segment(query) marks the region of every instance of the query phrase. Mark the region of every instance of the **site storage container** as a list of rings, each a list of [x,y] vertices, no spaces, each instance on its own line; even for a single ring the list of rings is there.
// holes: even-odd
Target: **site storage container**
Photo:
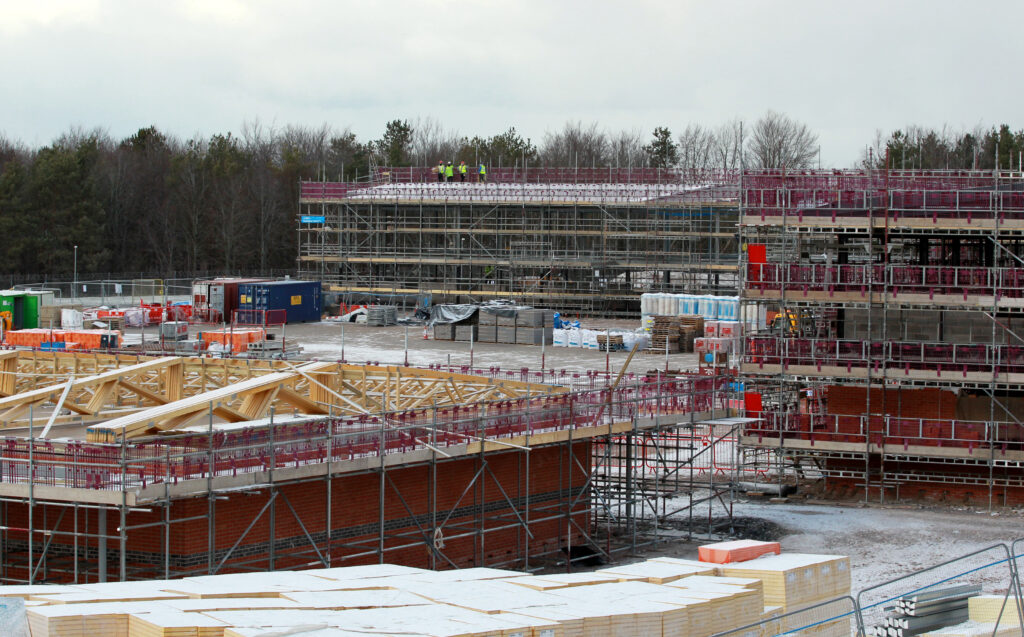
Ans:
[[[8,312],[12,329],[33,329],[39,327],[39,297],[16,290],[0,291],[0,312]]]
[[[193,282],[192,302],[195,314],[199,319],[214,322],[231,322],[232,314],[238,307],[239,294],[238,285],[246,283],[269,282],[264,278],[223,278],[217,279],[197,281]]]
[[[262,311],[286,310],[286,323],[311,322],[319,321],[321,317],[321,283],[314,281],[299,281],[288,280],[282,281],[238,284],[238,309]]]

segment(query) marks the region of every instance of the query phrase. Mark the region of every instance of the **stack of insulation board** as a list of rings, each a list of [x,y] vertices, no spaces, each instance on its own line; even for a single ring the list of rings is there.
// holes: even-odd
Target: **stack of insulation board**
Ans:
[[[850,594],[851,579],[849,558],[844,556],[785,553],[780,555],[766,555],[752,560],[721,565],[721,573],[726,576],[761,579],[765,606],[779,606],[783,613],[792,613],[825,601]],[[845,637],[849,635],[850,627],[849,617],[830,622],[819,624],[800,633],[824,637]],[[818,615],[829,616],[829,609],[824,609],[821,613],[796,614],[784,619],[781,632],[788,632],[808,624]]]
[[[1001,626],[1010,625],[1016,626],[1020,624],[1020,618],[1014,597],[1011,592],[1009,598],[1005,595],[979,595],[968,598],[968,605],[969,619],[976,622],[989,623],[994,623],[998,622]]]
[[[807,598],[785,583],[789,574],[802,578],[809,567],[823,590],[839,587],[829,579],[842,557],[791,555],[786,569],[763,558],[741,564],[758,566],[741,574],[723,573],[718,565],[665,557],[586,573],[535,575],[484,567],[438,572],[389,564],[307,570],[203,576],[172,580],[57,586],[0,586],[0,595],[25,598],[32,637],[254,637],[272,634],[300,634],[311,637],[339,637],[372,634],[418,637],[605,637],[658,636],[707,637],[779,615],[779,604],[764,605],[766,598],[788,601]],[[814,635],[838,634],[815,630]],[[764,637],[761,631],[748,637]]]

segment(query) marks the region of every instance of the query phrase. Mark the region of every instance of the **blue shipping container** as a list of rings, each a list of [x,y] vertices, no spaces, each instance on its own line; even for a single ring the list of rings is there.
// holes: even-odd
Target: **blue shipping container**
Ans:
[[[263,311],[278,310],[285,310],[287,314],[286,323],[317,322],[321,317],[321,283],[313,281],[297,281],[287,280],[270,282],[246,283],[238,285],[238,309]]]

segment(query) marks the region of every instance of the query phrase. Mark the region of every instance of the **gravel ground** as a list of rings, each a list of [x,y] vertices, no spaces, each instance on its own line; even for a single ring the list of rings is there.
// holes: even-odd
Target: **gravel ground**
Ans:
[[[319,323],[286,326],[285,337],[301,343],[303,358],[341,359],[343,346],[345,362],[362,363],[369,361],[402,365],[406,357],[405,341],[408,332],[408,360],[411,365],[422,366],[439,363],[468,364],[470,360],[469,342],[423,340],[423,326],[400,326],[377,327],[354,324]],[[552,368],[579,371],[608,369],[617,373],[629,354],[622,351],[606,353],[595,350],[575,348],[484,343],[473,343],[473,366],[481,367],[497,366],[510,369],[526,367],[531,369]],[[629,371],[638,372],[666,368],[666,356],[638,352],[629,366]],[[668,368],[678,370],[696,368],[697,362],[696,354],[672,354],[667,357]],[[639,321],[595,320],[585,322],[588,329],[617,328],[635,329]]]

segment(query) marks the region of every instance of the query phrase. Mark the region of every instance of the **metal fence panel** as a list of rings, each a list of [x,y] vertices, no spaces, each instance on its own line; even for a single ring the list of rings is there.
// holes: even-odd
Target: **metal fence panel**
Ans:
[[[712,637],[773,637],[777,635],[798,635],[810,637],[848,637],[852,634],[861,634],[859,619],[854,598],[849,595],[829,600],[818,602],[799,609],[766,617],[759,622],[717,633]]]
[[[1002,596],[1002,601],[994,599],[1003,609],[1001,622],[985,623],[975,629],[987,634],[1020,635],[1021,611],[1017,573],[1010,555],[1010,549],[1004,544],[997,544],[864,589],[856,596],[862,624],[868,636],[904,637],[927,633],[968,621],[968,598],[984,594]],[[999,630],[1016,626],[1016,631]]]

